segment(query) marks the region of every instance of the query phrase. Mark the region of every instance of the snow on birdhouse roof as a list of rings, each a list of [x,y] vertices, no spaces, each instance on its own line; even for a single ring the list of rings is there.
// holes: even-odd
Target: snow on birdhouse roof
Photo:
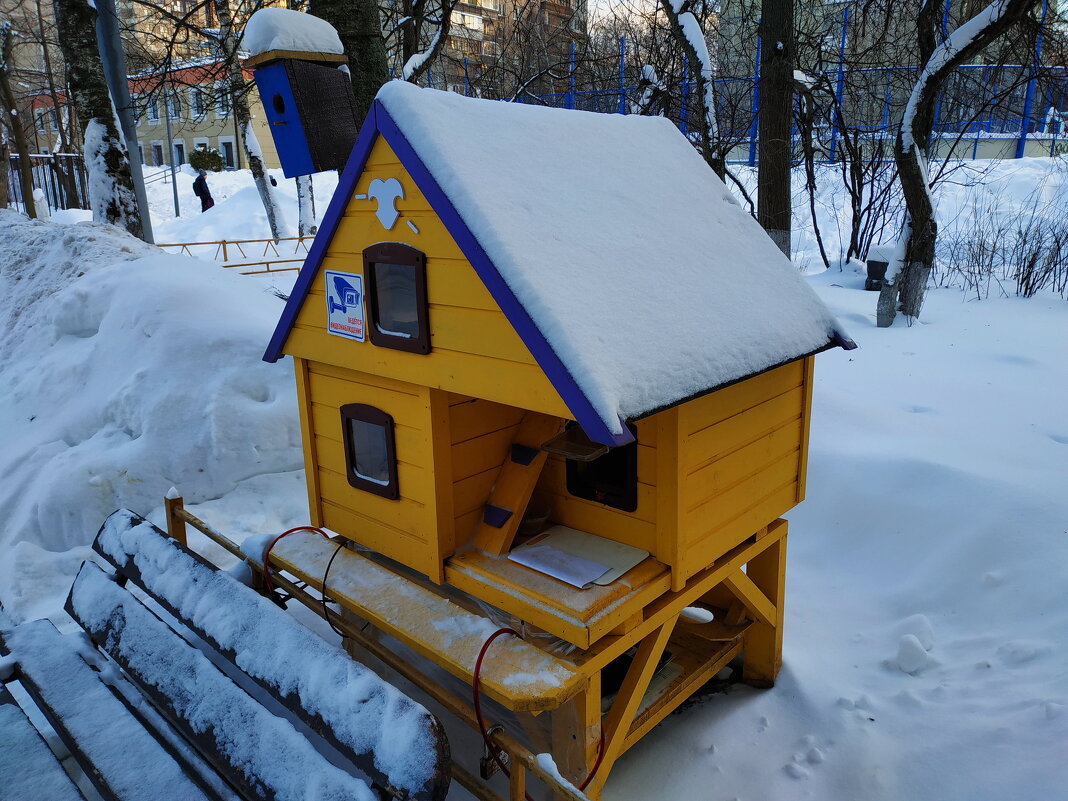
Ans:
[[[741,209],[718,177],[668,119],[559,110],[469,98],[393,80],[380,91],[315,244],[265,358],[278,359],[289,327],[323,252],[377,134],[385,137],[587,434],[597,441],[618,445],[632,438],[624,423],[835,344],[850,344],[830,312],[752,217]]]
[[[326,21],[310,14],[282,8],[261,8],[250,17],[245,27],[241,47],[252,57],[272,51],[284,51],[314,53],[343,54],[344,50],[336,29]]]

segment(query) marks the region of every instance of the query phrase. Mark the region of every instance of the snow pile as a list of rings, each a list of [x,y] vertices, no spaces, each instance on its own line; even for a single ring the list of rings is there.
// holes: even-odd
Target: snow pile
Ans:
[[[1063,745],[1068,741],[1068,574],[1068,510],[1063,485],[1068,472],[1068,421],[1063,404],[1068,385],[1068,303],[1051,296],[963,303],[961,291],[932,289],[919,322],[877,331],[873,326],[875,293],[862,292],[863,275],[832,270],[812,279],[833,310],[864,338],[863,349],[817,356],[807,500],[790,513],[783,669],[772,691],[736,690],[685,710],[629,751],[613,772],[603,797],[612,801],[705,797],[778,800],[805,798],[866,801],[1012,799],[1036,801],[1063,797],[1068,774]]]
[[[822,348],[834,337],[838,324],[754,219],[736,205],[726,188],[669,120],[569,111],[475,99],[391,81],[377,96],[597,413],[612,434],[624,431],[620,422]]]
[[[194,502],[230,493],[244,478],[298,469],[302,465],[293,380],[288,370],[261,364],[258,359],[282,304],[257,283],[191,259],[165,255],[109,225],[82,224],[74,226],[30,221],[14,212],[0,211],[0,406],[0,426],[7,433],[0,454],[0,548],[25,539],[54,551],[89,542],[102,520],[119,505],[153,510],[173,484]]]
[[[109,516],[100,532],[98,546],[120,566],[132,561],[147,586],[219,648],[233,654],[238,667],[284,697],[296,696],[302,708],[327,724],[342,743],[358,754],[373,755],[375,765],[392,785],[416,793],[432,780],[436,766],[433,736],[437,724],[428,712],[340,650],[323,641],[267,599],[245,588],[225,572],[213,571],[186,554],[150,523],[124,509]]]
[[[273,50],[339,54],[343,54],[344,50],[336,29],[324,20],[310,14],[281,8],[261,8],[250,17],[246,25],[242,41],[242,49],[255,56]]]

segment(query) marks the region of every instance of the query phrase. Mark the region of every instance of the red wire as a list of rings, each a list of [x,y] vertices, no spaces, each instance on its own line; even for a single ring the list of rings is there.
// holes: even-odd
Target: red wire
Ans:
[[[477,723],[482,737],[489,752],[505,776],[510,778],[510,772],[498,756],[498,750],[492,743],[489,738],[481,710],[480,693],[480,674],[483,661],[490,644],[498,637],[504,634],[510,634],[520,639],[520,634],[510,628],[504,627],[492,633],[483,644],[476,659],[472,677],[473,705]],[[590,772],[578,788],[581,792],[588,786],[601,764],[604,754],[604,738],[602,730],[598,748],[598,757]],[[527,801],[533,801],[528,793],[524,793]]]
[[[291,534],[302,531],[306,531],[318,533],[329,541],[329,536],[319,528],[311,526],[299,526],[290,529],[276,536],[269,544],[265,550],[263,556],[263,571],[265,587],[268,593],[272,592],[274,588],[270,578],[269,565],[269,556],[271,551],[276,543],[283,538]]]

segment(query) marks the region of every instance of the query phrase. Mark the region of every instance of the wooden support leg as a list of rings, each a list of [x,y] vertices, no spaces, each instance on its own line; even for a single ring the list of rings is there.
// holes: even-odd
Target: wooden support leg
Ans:
[[[165,497],[165,513],[167,530],[169,536],[183,546],[187,545],[186,525],[184,520],[178,516],[177,511],[183,508],[183,500],[181,496],[169,497]]]
[[[526,789],[526,772],[523,765],[517,763],[512,765],[509,780],[509,801],[524,801]]]
[[[600,673],[596,672],[591,676],[586,688],[563,706],[550,712],[551,718],[552,740],[551,753],[561,774],[577,786],[583,782],[596,761],[600,743],[601,723],[601,688]]]
[[[639,707],[678,619],[677,614],[645,637],[641,642],[619,690],[603,722],[604,740],[604,751],[601,765],[586,791],[589,797],[598,799],[613,764],[623,752],[627,738]]]
[[[761,607],[754,623],[744,635],[743,656],[743,682],[756,687],[769,687],[773,685],[782,662],[782,631],[783,627],[786,554],[786,527],[783,526],[778,540],[748,563],[744,581],[736,582],[731,591],[740,590],[739,595],[749,595],[747,606]],[[761,597],[754,600],[754,590]]]

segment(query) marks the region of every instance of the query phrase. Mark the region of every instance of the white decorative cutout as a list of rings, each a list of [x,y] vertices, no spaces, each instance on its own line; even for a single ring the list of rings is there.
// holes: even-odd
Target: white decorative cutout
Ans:
[[[397,200],[405,198],[403,186],[397,178],[373,179],[368,187],[368,197],[377,202],[376,217],[386,230],[392,229],[400,215],[395,205]]]

